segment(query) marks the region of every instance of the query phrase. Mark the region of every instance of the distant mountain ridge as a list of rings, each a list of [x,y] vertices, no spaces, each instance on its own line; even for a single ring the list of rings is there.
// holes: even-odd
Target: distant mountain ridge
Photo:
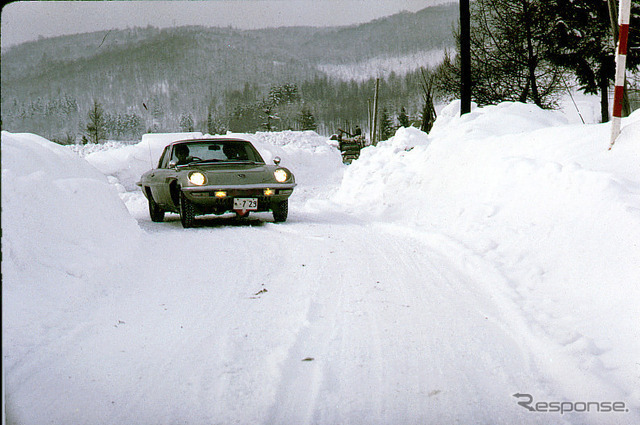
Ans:
[[[212,103],[220,104],[226,93],[232,90],[240,90],[248,84],[267,91],[270,86],[291,83],[297,84],[317,78],[326,77],[326,66],[352,65],[369,61],[375,58],[420,57],[419,53],[450,48],[454,45],[452,29],[457,17],[457,7],[453,5],[429,7],[415,13],[404,12],[360,25],[330,28],[294,27],[254,30],[245,30],[191,26],[165,29],[151,27],[106,31],[44,39],[15,46],[2,53],[2,127],[10,131],[37,131],[44,135],[77,132],[94,99],[100,100],[106,110],[137,114],[143,117],[147,126],[153,121],[164,127],[175,126],[178,115],[187,112],[201,117]],[[416,63],[416,68],[430,64]],[[406,72],[406,64],[399,72]],[[59,111],[66,104],[65,113]]]

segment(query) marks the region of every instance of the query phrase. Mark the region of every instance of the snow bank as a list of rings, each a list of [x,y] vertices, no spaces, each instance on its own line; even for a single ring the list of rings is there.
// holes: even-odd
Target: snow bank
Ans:
[[[202,133],[195,132],[193,133],[151,133],[143,135],[141,142],[134,145],[123,146],[91,153],[85,156],[87,161],[101,171],[104,175],[113,177],[128,191],[133,191],[137,188],[135,184],[143,173],[157,166],[159,158],[165,146],[175,141],[185,139],[194,139],[202,137]]]
[[[429,136],[412,129],[400,129],[391,140],[363,150],[361,157],[350,166],[334,200],[347,209],[375,220],[408,225],[416,231],[445,233],[461,243],[468,251],[495,264],[509,283],[514,305],[523,310],[532,328],[550,337],[557,345],[558,352],[578,357],[581,367],[601,376],[615,374],[608,382],[620,382],[622,393],[640,404],[640,394],[627,377],[633,375],[640,347],[637,313],[640,300],[640,148],[640,110],[624,121],[622,133],[613,149],[608,151],[610,125],[567,125],[563,114],[517,103],[507,103],[473,110],[470,114],[459,117],[459,102],[454,102],[442,111]],[[559,373],[571,373],[549,363],[548,367]],[[581,382],[580,378],[572,376],[571,382]],[[581,393],[578,385],[572,391]]]
[[[281,157],[281,165],[290,169],[294,174],[298,185],[290,201],[302,203],[314,198],[321,198],[330,196],[326,191],[328,187],[332,188],[340,182],[345,168],[339,150],[329,144],[327,137],[319,135],[313,131],[284,131],[282,132],[259,132],[255,134],[229,134],[229,135],[250,140],[260,152],[266,162],[271,163],[276,156]]]
[[[34,259],[40,261],[40,265],[50,267],[64,267],[69,264],[81,268],[84,259],[99,255],[110,255],[121,251],[127,237],[138,233],[138,227],[103,174],[66,148],[33,134],[13,134],[2,131],[2,194],[3,216],[3,243],[7,259],[19,267],[33,264]]]
[[[64,309],[70,311],[84,309],[88,299],[109,289],[109,280],[119,273],[122,260],[131,257],[137,248],[141,232],[136,222],[129,214],[114,188],[101,173],[69,149],[32,134],[14,134],[2,131],[2,237],[3,305],[7,306],[3,328],[9,345],[13,346],[13,338],[17,337],[28,347],[30,341],[41,340],[43,334],[48,334],[48,326],[72,326],[72,324],[44,324],[42,316],[60,317],[53,310]]]

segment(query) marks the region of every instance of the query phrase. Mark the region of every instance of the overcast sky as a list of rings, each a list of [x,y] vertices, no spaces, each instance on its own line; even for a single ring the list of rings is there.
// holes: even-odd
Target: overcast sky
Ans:
[[[231,26],[244,29],[287,26],[338,26],[365,22],[399,12],[403,10],[414,12],[431,5],[454,2],[458,0],[210,0],[206,1],[21,1],[8,4],[2,9],[1,32],[2,48],[28,41],[65,34],[80,33],[116,28],[120,29],[152,25],[160,28],[186,25]]]

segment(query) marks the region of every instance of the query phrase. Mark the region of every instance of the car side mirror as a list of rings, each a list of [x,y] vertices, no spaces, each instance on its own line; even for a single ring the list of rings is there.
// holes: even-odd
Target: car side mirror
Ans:
[[[273,161],[275,165],[279,165],[281,161],[281,158],[277,156],[274,159],[273,157]]]
[[[170,169],[171,168],[175,168],[177,166],[177,162],[175,161],[170,161],[168,165]]]

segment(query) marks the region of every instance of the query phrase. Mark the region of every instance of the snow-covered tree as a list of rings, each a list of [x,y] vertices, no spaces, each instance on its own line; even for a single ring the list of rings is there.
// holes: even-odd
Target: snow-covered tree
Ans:
[[[87,123],[85,129],[88,140],[93,143],[98,143],[106,138],[106,117],[102,105],[95,99],[87,117]]]
[[[317,126],[314,115],[312,113],[309,107],[305,105],[300,112],[297,120],[300,130],[316,130]]]
[[[615,68],[615,44],[611,31],[609,11],[606,1],[598,0],[554,0],[545,3],[544,13],[548,15],[551,23],[549,35],[545,40],[549,47],[549,56],[554,63],[571,71],[575,76],[582,91],[588,94],[595,94],[599,92],[601,97],[601,118],[603,123],[609,120],[609,107],[608,96],[610,81],[614,78]],[[638,55],[634,49],[630,49],[627,56],[627,68],[637,68],[639,63]],[[632,24],[640,22],[640,2],[634,1],[632,11]],[[640,33],[636,31],[629,31],[629,46],[636,46],[640,45]]]
[[[390,116],[387,108],[383,108],[381,112],[380,119],[380,141],[387,140],[394,135],[395,128],[392,119]]]
[[[279,117],[275,111],[275,104],[272,103],[271,100],[266,100],[258,103],[258,110],[260,114],[261,120],[261,129],[268,132],[277,130],[273,120],[279,120]]]
[[[272,86],[270,90],[268,98],[271,103],[275,106],[288,103],[293,103],[299,100],[300,98],[297,85],[293,84],[286,84],[279,86]]]
[[[227,131],[224,124],[218,117],[218,113],[210,106],[208,110],[206,124],[206,132],[211,135],[219,134],[223,134]]]
[[[194,130],[194,122],[192,117],[191,114],[182,114],[179,120],[179,124],[181,131],[186,132],[193,132]]]
[[[398,121],[400,126],[403,127],[409,127],[410,125],[410,120],[407,114],[405,107],[402,107],[400,112],[398,116]]]

